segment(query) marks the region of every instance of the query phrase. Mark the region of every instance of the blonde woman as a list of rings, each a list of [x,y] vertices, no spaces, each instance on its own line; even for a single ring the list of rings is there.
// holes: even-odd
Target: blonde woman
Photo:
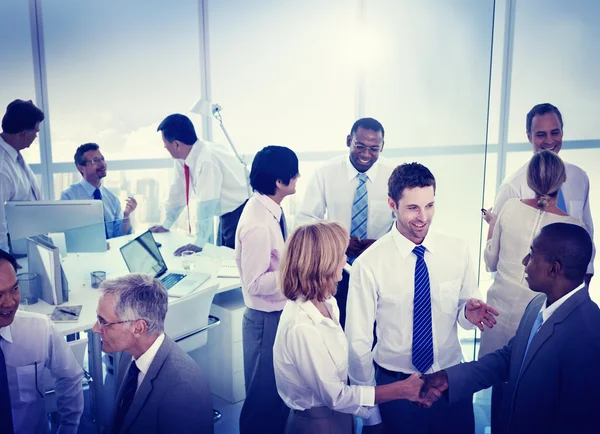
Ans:
[[[278,328],[274,346],[274,365],[277,388],[280,396],[291,410],[285,434],[351,434],[353,430],[353,414],[364,418],[370,415],[369,408],[378,403],[399,399],[408,399],[429,407],[431,401],[418,398],[422,383],[417,373],[405,380],[382,386],[352,386],[347,384],[348,370],[348,343],[339,322],[339,311],[334,294],[346,260],[345,252],[348,246],[349,234],[339,223],[317,222],[298,227],[290,237],[286,246],[280,269],[282,289],[289,301],[284,307]]]

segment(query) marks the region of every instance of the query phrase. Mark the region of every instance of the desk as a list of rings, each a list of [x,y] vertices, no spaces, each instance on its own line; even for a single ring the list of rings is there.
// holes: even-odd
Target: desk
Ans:
[[[88,359],[90,374],[94,380],[90,389],[91,397],[91,412],[99,431],[101,427],[97,415],[107,413],[100,407],[102,401],[97,398],[102,395],[104,387],[103,381],[101,341],[99,336],[90,330],[96,322],[96,312],[100,291],[91,287],[90,272],[97,270],[106,271],[108,279],[128,274],[128,270],[119,250],[122,245],[134,238],[136,234],[110,239],[110,248],[107,252],[99,253],[76,253],[65,256],[62,260],[62,265],[69,283],[69,300],[67,304],[83,306],[78,322],[72,323],[56,323],[57,328],[65,335],[77,333],[86,331],[88,338]],[[211,277],[193,293],[217,286],[215,293],[222,292],[241,287],[239,278],[216,278],[220,260],[199,255],[195,270],[210,273]],[[172,254],[179,246],[190,243],[190,238],[185,235],[171,232],[154,234],[156,241],[162,244],[161,251],[168,268],[176,269],[180,267],[181,258],[176,257]],[[44,314],[51,314],[54,307],[39,299],[38,303],[25,307],[29,311]],[[169,297],[169,302],[186,299]],[[228,253],[233,258],[233,251],[229,249]]]

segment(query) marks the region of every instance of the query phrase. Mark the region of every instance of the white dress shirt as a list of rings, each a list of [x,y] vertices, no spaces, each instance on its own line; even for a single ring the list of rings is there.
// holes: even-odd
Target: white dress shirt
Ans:
[[[44,369],[47,368],[56,380],[56,391],[60,424],[58,434],[76,434],[84,404],[82,388],[83,370],[78,364],[69,346],[64,338],[47,317],[29,312],[17,311],[13,323],[7,327],[0,328],[0,344],[5,356],[15,434],[48,434],[48,422],[45,410],[44,397],[46,388],[44,384]]]
[[[414,277],[417,256],[411,251],[417,246],[403,236],[394,225],[392,230],[377,241],[354,262],[350,276],[347,307],[346,333],[349,343],[349,376],[353,384],[376,385],[373,361],[388,370],[410,374],[419,372],[412,364]],[[424,258],[429,272],[431,300],[434,361],[429,373],[438,371],[461,362],[461,351],[457,331],[457,322],[465,329],[474,328],[464,315],[466,301],[471,298],[480,298],[476,274],[476,262],[472,259],[465,242],[455,237],[429,231],[423,243],[426,248]],[[378,408],[374,408],[371,417],[365,422],[368,426],[381,422]],[[372,331],[375,321],[378,341],[372,352],[373,335]]]
[[[358,172],[351,163],[348,154],[326,161],[316,172],[314,177],[309,181],[304,199],[301,205],[296,218],[297,223],[301,224],[324,219],[341,223],[349,231],[351,230],[352,212],[352,207],[358,182]],[[366,173],[368,178],[366,183],[368,195],[367,239],[377,239],[389,231],[395,218],[388,204],[388,179],[396,166],[387,159],[380,157]]]
[[[310,301],[288,301],[281,316],[273,350],[273,359],[276,382],[279,395],[289,408],[301,410],[325,406],[336,411],[353,414],[365,418],[371,414],[365,406],[374,407],[376,389],[372,386],[347,385],[348,371],[348,343],[339,322],[339,311],[335,298],[331,297],[325,304],[333,319],[325,318]]]
[[[164,333],[161,333],[157,338],[153,344],[148,348],[145,353],[141,355],[138,359],[133,361],[137,366],[139,370],[137,382],[137,391],[142,383],[153,361],[163,342],[165,337]]]
[[[586,229],[593,240],[593,223],[590,209],[589,196],[589,179],[585,171],[577,166],[564,161],[567,179],[561,187],[567,209],[567,212],[570,216],[583,221]],[[493,210],[494,214],[498,215],[506,202],[511,198],[518,198],[527,199],[534,198],[535,194],[527,184],[527,177],[528,163],[527,163],[513,174],[506,178],[497,193]],[[593,265],[595,254],[595,246],[593,253],[587,272],[589,275],[594,273]]]
[[[542,326],[546,322],[555,311],[571,297],[586,286],[583,282],[581,285],[572,291],[565,295],[548,307],[547,308],[546,303],[543,303],[541,308],[539,309],[542,314]]]
[[[186,206],[186,182],[184,168],[184,163],[189,167],[190,177],[190,185],[189,192],[190,202],[195,197],[197,207],[196,240],[195,244],[201,247],[205,244],[213,233],[213,218],[231,212],[244,203],[248,198],[248,183],[245,166],[226,148],[219,144],[198,140],[193,146],[185,161],[176,159],[174,164],[175,170],[175,180],[171,186],[166,206],[167,212],[166,218],[162,225],[165,229],[170,229]]]
[[[285,245],[280,225],[280,221],[282,213],[281,207],[266,195],[255,192],[244,208],[237,226],[235,238],[235,254],[236,262],[240,275],[244,300],[247,307],[265,312],[281,311],[284,307],[287,300],[281,291],[278,276],[280,263]]]
[[[18,160],[20,153],[7,143],[6,143],[0,135],[0,249],[4,250],[8,252],[8,231],[4,206],[5,201],[32,201],[41,199],[41,193],[35,177],[27,163],[23,161],[23,167]]]

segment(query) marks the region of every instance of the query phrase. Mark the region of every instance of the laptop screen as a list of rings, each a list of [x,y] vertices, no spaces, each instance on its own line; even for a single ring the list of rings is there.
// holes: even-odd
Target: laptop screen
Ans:
[[[166,271],[167,267],[151,232],[147,231],[120,248],[122,255],[130,272],[149,274],[158,277]]]

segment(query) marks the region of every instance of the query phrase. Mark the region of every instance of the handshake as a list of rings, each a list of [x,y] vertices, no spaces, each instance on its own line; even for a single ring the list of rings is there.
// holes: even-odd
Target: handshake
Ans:
[[[431,374],[422,375],[414,374],[405,380],[395,383],[401,390],[401,399],[406,399],[413,402],[422,407],[427,408],[431,407],[442,395],[448,388],[448,380],[446,371],[442,370]]]

